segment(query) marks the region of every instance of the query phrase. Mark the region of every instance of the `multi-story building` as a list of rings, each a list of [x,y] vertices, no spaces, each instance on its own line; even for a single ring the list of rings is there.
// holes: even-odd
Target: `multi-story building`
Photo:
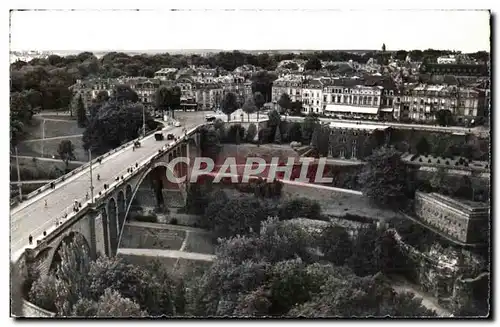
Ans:
[[[246,99],[252,95],[251,88],[251,81],[247,80],[242,76],[236,75],[228,75],[217,78],[217,81],[221,86],[223,90],[223,95],[229,93],[233,93],[237,96],[239,103],[244,103]]]
[[[457,77],[468,78],[473,79],[479,77],[485,77],[489,76],[489,70],[486,65],[472,64],[433,64],[425,63],[420,66],[420,72],[429,74],[434,75],[452,75]]]
[[[195,82],[192,78],[185,76],[183,76],[176,80],[175,84],[180,88],[181,92],[181,97],[187,99],[191,99],[195,97],[195,95],[193,91],[193,85]]]
[[[486,241],[488,232],[490,212],[489,205],[485,203],[454,199],[437,193],[429,193],[417,192],[415,196],[415,213],[420,219],[430,226],[463,243],[481,243]]]
[[[323,91],[324,83],[319,79],[306,80],[302,85],[302,103],[303,105],[302,112],[306,114],[311,113],[323,113],[323,103],[324,99],[323,95]]]
[[[325,86],[323,90],[323,109],[324,115],[353,118],[363,118],[374,119],[378,118],[380,108],[382,107],[382,99],[384,90],[382,86],[366,86],[363,81],[355,79],[333,79],[330,85]]]
[[[73,98],[77,100],[79,96],[81,96],[85,107],[87,109],[89,108],[99,92],[104,91],[110,96],[113,89],[118,82],[116,79],[110,79],[92,78],[94,79],[81,80],[77,80],[77,82],[69,88],[73,92],[74,96]]]
[[[155,96],[157,91],[162,83],[159,79],[136,78],[130,80],[127,84],[138,94],[139,100],[142,103],[146,106],[150,108],[154,107],[155,101]]]
[[[155,71],[154,77],[155,79],[166,80],[171,80],[175,79],[175,75],[177,71],[177,69],[175,68],[162,68],[162,69],[156,72]]]
[[[457,58],[455,56],[451,55],[447,56],[445,56],[439,57],[437,59],[437,63],[440,64],[453,64],[457,63]]]
[[[302,101],[302,92],[303,76],[287,76],[278,79],[273,82],[272,91],[272,102],[275,108],[278,109],[278,102],[282,94],[284,93],[288,94],[292,102],[295,101]]]
[[[483,116],[485,107],[485,92],[480,90],[444,85],[429,85],[422,84],[414,86],[406,84],[401,101],[401,113],[400,118],[403,120],[426,121],[433,122],[436,118],[436,113],[440,110],[449,110],[456,121],[460,124],[474,121]]]
[[[193,91],[195,98],[196,102],[198,105],[198,110],[213,110],[219,107],[221,101],[223,96],[223,91],[222,87],[218,84],[214,83],[194,83],[193,86]]]
[[[372,124],[335,122],[329,124],[330,129],[329,148],[329,157],[345,159],[362,159],[372,154],[373,149],[389,141],[391,132],[390,128]]]

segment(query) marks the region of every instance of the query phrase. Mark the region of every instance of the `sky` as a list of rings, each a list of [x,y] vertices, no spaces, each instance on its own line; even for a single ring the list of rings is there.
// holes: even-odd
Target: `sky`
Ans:
[[[479,11],[396,10],[362,11],[304,10],[264,11],[250,10],[244,11],[202,10],[186,11],[148,10],[52,11],[14,11],[11,15],[11,51],[22,50],[87,50],[96,51],[194,49],[253,50],[286,49],[325,50],[355,50],[378,49],[385,43],[387,50],[438,49],[460,50],[464,52],[489,51],[490,45],[489,11]]]

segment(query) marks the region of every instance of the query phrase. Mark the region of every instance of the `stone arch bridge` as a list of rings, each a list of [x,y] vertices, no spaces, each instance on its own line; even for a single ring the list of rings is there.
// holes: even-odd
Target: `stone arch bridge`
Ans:
[[[187,182],[175,183],[168,181],[166,177],[167,172],[172,174],[176,178],[186,176],[191,168],[184,164],[177,164],[172,172],[168,164],[176,157],[189,157],[192,165],[195,157],[200,155],[199,145],[200,141],[198,129],[195,133],[185,136],[171,148],[162,149],[147,163],[141,166],[132,167],[128,173],[117,177],[114,183],[108,187],[104,193],[94,194],[96,198],[95,202],[82,208],[76,215],[63,222],[53,231],[44,237],[34,248],[26,250],[19,260],[22,265],[32,266],[43,274],[49,272],[60,259],[58,253],[63,243],[76,242],[87,249],[93,259],[100,255],[112,256],[116,254],[122,232],[133,202],[140,196],[151,198],[155,197],[155,192],[150,192],[155,188],[157,196],[156,201],[160,201],[174,191],[185,202],[187,195]]]

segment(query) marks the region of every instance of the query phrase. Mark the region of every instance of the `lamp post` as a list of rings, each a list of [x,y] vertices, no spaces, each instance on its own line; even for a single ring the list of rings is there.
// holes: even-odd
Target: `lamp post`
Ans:
[[[19,197],[20,201],[22,201],[22,187],[20,175],[20,171],[18,157],[18,152],[17,147],[15,147],[16,163],[18,179],[18,183]]]
[[[143,104],[143,135],[145,138],[146,132],[145,116],[145,107]]]
[[[94,199],[93,190],[94,189],[93,184],[93,177],[92,162],[91,149],[88,150],[89,155],[90,169],[90,187],[91,197],[91,201],[92,205],[94,203]]]
[[[44,147],[45,131],[45,121],[47,120],[43,119],[42,124],[42,137],[41,154],[43,158],[44,156]]]

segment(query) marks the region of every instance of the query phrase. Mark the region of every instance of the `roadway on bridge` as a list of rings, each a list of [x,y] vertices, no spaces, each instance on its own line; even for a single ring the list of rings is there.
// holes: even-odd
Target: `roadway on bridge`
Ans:
[[[54,227],[56,220],[62,218],[65,213],[71,213],[74,201],[77,200],[83,203],[88,202],[85,198],[87,191],[90,196],[90,178],[89,167],[81,172],[56,185],[55,189],[49,189],[34,197],[22,203],[11,211],[11,254],[17,257],[28,244],[29,235],[32,235],[35,240],[42,236],[44,231]],[[112,184],[117,176],[123,175],[127,169],[151,156],[170,141],[156,141],[153,134],[141,140],[141,147],[133,151],[132,146],[104,158],[100,164],[93,164],[94,197],[104,189],[103,184]],[[168,127],[163,130],[180,137],[184,134],[183,128],[190,129],[202,123],[204,119],[203,115],[189,115],[190,120],[180,119],[181,122],[185,120],[185,124],[178,128]],[[100,174],[100,181],[95,177]],[[44,206],[47,200],[47,207]]]

